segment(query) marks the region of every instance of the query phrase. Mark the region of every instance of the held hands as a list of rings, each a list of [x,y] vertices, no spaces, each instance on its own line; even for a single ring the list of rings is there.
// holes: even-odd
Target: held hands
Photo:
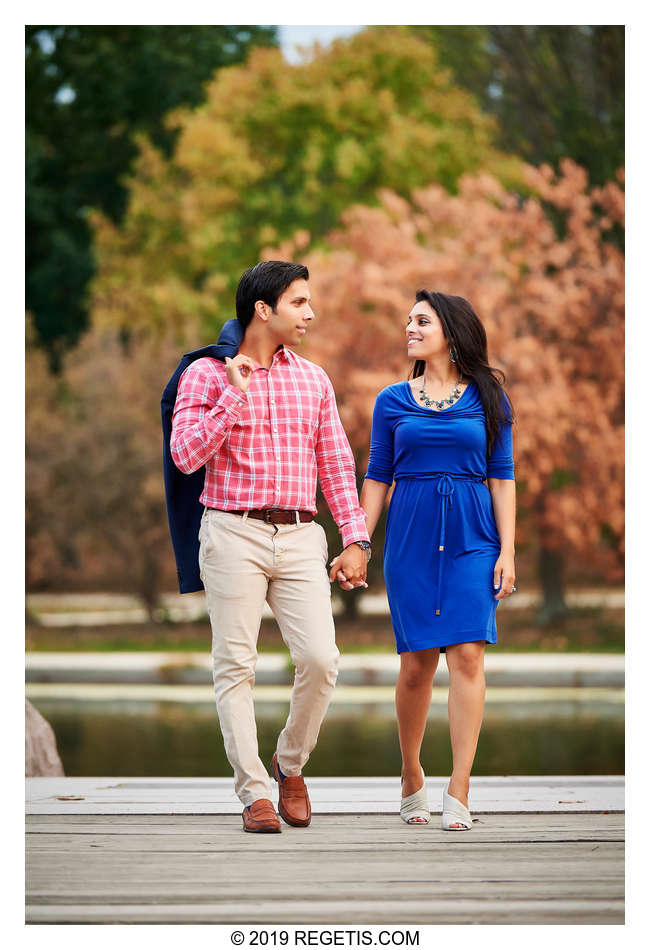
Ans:
[[[242,354],[239,354],[233,359],[227,357],[225,359],[228,382],[244,393],[248,390],[254,369],[256,368],[256,364],[248,357]]]
[[[330,582],[337,580],[341,589],[350,590],[360,587],[368,587],[366,581],[367,559],[365,551],[357,543],[352,543],[338,556],[330,562]]]
[[[494,567],[494,589],[499,592],[494,595],[497,600],[510,596],[515,585],[515,574],[514,555],[501,553]]]

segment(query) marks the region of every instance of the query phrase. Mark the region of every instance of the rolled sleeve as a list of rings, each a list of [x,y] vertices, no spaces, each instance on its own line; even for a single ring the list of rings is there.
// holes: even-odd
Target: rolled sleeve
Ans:
[[[358,541],[365,541],[370,543],[369,533],[368,535],[364,514],[364,517],[340,526],[340,530],[343,548]]]
[[[340,531],[344,547],[358,540],[369,541],[365,520],[365,515],[360,506],[356,483],[356,471],[353,454],[339,416],[333,389],[328,377],[324,373],[325,391],[321,405],[317,443],[315,448],[319,480],[325,498],[331,513]]]
[[[170,448],[173,461],[179,470],[187,474],[197,471],[220,448],[247,402],[247,395],[228,383],[221,392],[218,377],[211,371],[207,360],[198,360],[183,373],[180,381],[173,415]]]

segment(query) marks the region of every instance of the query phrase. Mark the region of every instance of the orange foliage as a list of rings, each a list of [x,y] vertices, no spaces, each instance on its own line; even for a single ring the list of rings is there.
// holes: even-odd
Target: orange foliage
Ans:
[[[307,232],[263,256],[299,259],[309,266],[315,308],[319,318],[302,353],[324,366],[334,382],[342,418],[362,473],[365,469],[373,404],[378,390],[408,374],[404,327],[416,291],[422,287],[467,297],[473,304],[487,329],[491,363],[505,370],[516,413],[515,456],[518,485],[518,546],[530,541],[573,556],[616,580],[621,578],[624,530],[624,257],[608,233],[624,223],[622,180],[590,191],[583,170],[568,160],[557,177],[548,167],[525,169],[533,196],[523,200],[510,193],[489,175],[461,178],[457,196],[436,185],[413,192],[412,202],[384,190],[381,208],[352,207],[343,214],[340,229],[330,234],[321,249],[310,251]],[[138,590],[151,607],[159,589],[174,588],[173,558],[167,530],[160,459],[159,396],[182,351],[169,322],[167,333],[132,332],[128,349],[96,325],[67,359],[62,378],[50,377],[42,353],[28,345],[27,567],[29,588],[104,586]],[[183,320],[188,340],[200,341],[199,329]]]
[[[119,589],[138,593],[152,610],[162,589],[175,588],[175,569],[165,509],[161,456],[160,400],[162,389],[179,359],[178,344],[167,338],[133,338],[126,347],[116,334],[92,329],[68,356],[61,377],[51,376],[42,352],[29,346],[27,354],[27,406],[28,428],[27,457],[27,576],[29,589]]]
[[[418,289],[425,288],[463,296],[472,303],[487,329],[491,363],[503,369],[516,412],[515,447],[519,510],[519,543],[534,538],[547,549],[568,552],[617,579],[621,577],[624,533],[624,257],[608,233],[624,221],[622,181],[589,190],[585,171],[567,159],[556,177],[549,167],[526,168],[526,180],[534,195],[524,200],[508,192],[490,175],[461,178],[457,196],[436,185],[413,192],[412,203],[386,190],[381,209],[356,206],[343,213],[341,228],[327,237],[325,249],[297,256],[310,268],[312,293],[322,323],[313,328],[305,354],[324,366],[333,380],[344,425],[361,465],[366,466],[373,400],[382,387],[405,377],[409,371],[404,338],[405,319]],[[293,257],[296,248],[288,243],[263,255]]]

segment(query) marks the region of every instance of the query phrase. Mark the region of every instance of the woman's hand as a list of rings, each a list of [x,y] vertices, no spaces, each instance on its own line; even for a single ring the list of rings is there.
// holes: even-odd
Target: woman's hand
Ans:
[[[248,357],[242,354],[238,354],[235,358],[225,358],[227,378],[229,383],[244,393],[248,390],[252,376],[252,372],[256,369],[256,364]]]
[[[364,550],[356,543],[352,543],[338,556],[330,562],[330,583],[337,580],[341,589],[346,590],[351,590],[358,587],[368,588],[366,581],[367,556]]]
[[[511,595],[513,591],[512,590],[515,585],[515,567],[513,554],[506,554],[502,552],[497,561],[494,568],[494,589],[502,588],[495,595],[496,600],[502,599]]]

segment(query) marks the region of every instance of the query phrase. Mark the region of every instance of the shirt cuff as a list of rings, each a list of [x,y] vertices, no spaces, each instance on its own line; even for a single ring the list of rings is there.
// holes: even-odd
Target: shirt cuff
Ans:
[[[365,522],[363,518],[345,524],[339,527],[342,539],[343,549],[357,541],[363,541],[370,542]]]
[[[247,393],[243,392],[233,385],[228,384],[219,398],[215,407],[221,408],[230,412],[234,412],[238,415],[242,407],[247,401]]]
[[[228,385],[214,406],[203,416],[203,422],[208,439],[229,430],[237,420],[243,407],[247,402],[247,396],[234,386]]]

